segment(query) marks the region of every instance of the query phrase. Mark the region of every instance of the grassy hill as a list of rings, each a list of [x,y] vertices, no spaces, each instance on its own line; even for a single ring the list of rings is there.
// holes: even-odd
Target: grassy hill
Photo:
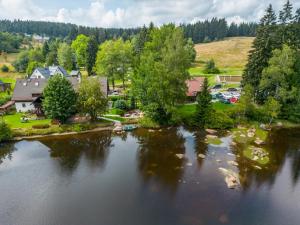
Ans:
[[[190,71],[192,75],[199,75],[204,74],[202,70],[205,64],[205,62],[211,59],[214,59],[218,68],[222,71],[222,74],[235,75],[241,75],[245,65],[246,65],[249,51],[250,51],[254,38],[252,37],[235,37],[233,38],[229,38],[222,41],[201,44],[197,44],[195,47],[197,54],[197,62],[194,66]]]

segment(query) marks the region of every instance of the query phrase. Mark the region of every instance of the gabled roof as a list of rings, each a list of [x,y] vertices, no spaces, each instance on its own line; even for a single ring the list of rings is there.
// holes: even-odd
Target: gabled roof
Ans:
[[[46,78],[49,78],[50,76],[50,72],[48,68],[45,68],[39,67],[35,69]]]
[[[64,76],[68,76],[68,74],[66,70],[61,66],[49,66],[50,75],[52,76],[58,73],[59,70]]]
[[[192,79],[186,81],[187,89],[188,87],[187,96],[192,97],[198,96],[197,95],[201,90],[202,92],[202,88],[204,81],[205,78],[203,77],[195,77],[191,78]]]
[[[17,79],[16,82],[12,99],[14,101],[31,101],[34,99],[33,94],[37,95],[38,94],[42,94],[43,90],[45,87],[47,83],[47,80],[45,79]]]

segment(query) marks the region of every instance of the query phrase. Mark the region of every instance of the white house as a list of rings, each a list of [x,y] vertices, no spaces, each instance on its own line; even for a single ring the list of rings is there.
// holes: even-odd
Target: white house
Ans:
[[[37,79],[41,78],[43,79],[47,79],[54,75],[58,74],[64,76],[69,76],[67,72],[63,67],[59,66],[51,66],[47,68],[42,68],[40,67],[35,69],[30,77],[32,79]]]

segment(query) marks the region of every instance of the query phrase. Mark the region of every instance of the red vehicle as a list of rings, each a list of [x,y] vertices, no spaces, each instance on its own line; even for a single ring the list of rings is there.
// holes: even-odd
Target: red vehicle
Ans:
[[[238,98],[234,97],[233,97],[229,99],[230,103],[232,104],[236,104],[238,102]]]

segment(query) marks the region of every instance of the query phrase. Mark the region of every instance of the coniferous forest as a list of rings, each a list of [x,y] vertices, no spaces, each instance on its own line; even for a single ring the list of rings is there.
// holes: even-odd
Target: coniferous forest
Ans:
[[[50,37],[58,37],[70,40],[74,40],[80,33],[89,36],[96,36],[98,43],[100,43],[113,38],[120,38],[127,40],[138,33],[141,28],[103,28],[80,26],[73,24],[37,21],[28,21],[16,20],[12,21],[8,20],[0,20],[0,32],[4,32],[26,34],[32,35],[35,34]],[[224,18],[220,19],[214,18],[210,20],[200,21],[193,24],[184,24],[180,25],[183,29],[186,38],[191,38],[195,44],[200,43],[220,40],[226,37],[245,36],[255,36],[256,32],[257,24],[255,23],[228,24]]]

